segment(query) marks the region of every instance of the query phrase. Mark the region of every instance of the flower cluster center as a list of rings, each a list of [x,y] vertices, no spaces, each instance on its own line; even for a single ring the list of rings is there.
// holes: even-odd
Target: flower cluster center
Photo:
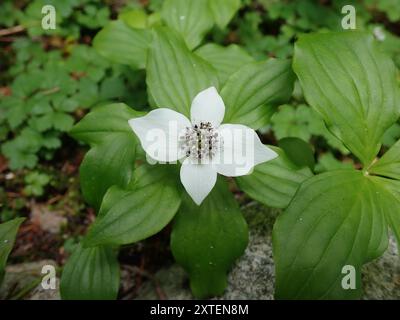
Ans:
[[[213,128],[212,124],[209,122],[200,122],[199,124],[195,124],[191,127],[186,127],[186,128],[180,139],[181,144],[180,145],[186,156],[201,163],[212,159],[215,155],[219,147],[220,141],[217,130]]]

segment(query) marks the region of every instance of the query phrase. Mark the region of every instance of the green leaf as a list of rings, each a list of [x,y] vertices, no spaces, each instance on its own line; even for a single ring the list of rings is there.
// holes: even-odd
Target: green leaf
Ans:
[[[57,112],[52,114],[52,121],[54,129],[56,129],[63,132],[68,131],[71,129],[74,123],[74,119],[71,115],[61,112]]]
[[[93,146],[101,143],[111,136],[117,135],[122,133],[131,134],[132,130],[128,124],[128,120],[142,115],[144,114],[135,110],[122,103],[116,103],[114,104],[105,105],[95,109],[88,114],[79,122],[74,126],[70,132],[70,135],[76,139],[87,143]]]
[[[54,113],[51,109],[48,113],[41,116],[37,117],[32,116],[28,123],[30,127],[40,132],[43,132],[49,130],[53,125],[53,117]]]
[[[97,52],[114,63],[124,64],[136,69],[141,69],[145,67],[146,63],[148,46],[151,41],[151,35],[149,31],[145,29],[134,29],[129,27],[122,21],[116,21],[111,22],[102,29],[96,36],[93,41],[93,45]]]
[[[232,75],[230,77],[222,89],[221,94],[225,102],[226,110],[224,122],[229,123],[239,123],[249,126],[254,129],[257,129],[269,122],[270,117],[274,111],[274,107],[288,100],[293,90],[294,76],[289,61],[283,60],[270,59],[262,62],[255,62],[244,66]]]
[[[340,32],[303,35],[296,44],[293,65],[295,71],[298,76],[306,98],[309,104],[321,114],[331,131],[341,139],[344,143],[361,161],[364,165],[368,165],[380,150],[380,142],[384,133],[397,119],[400,113],[400,92],[396,78],[396,69],[392,61],[383,53],[379,49],[371,36],[367,34],[358,32]]]
[[[83,195],[86,201],[95,208],[99,208],[103,197],[109,187],[113,185],[117,185],[124,188],[130,180],[133,172],[136,153],[137,142],[136,138],[132,132],[128,133],[114,134],[100,144],[90,149],[85,156],[80,167],[80,182]]]
[[[301,104],[295,107],[291,105],[283,105],[279,107],[277,112],[272,115],[271,122],[273,131],[275,136],[279,139],[287,137],[296,137],[308,141],[310,140],[312,136],[322,136],[330,146],[338,150],[343,154],[348,154],[349,152],[340,140],[331,133],[327,128],[324,121],[318,113],[308,106],[303,104]]]
[[[400,125],[399,123],[395,123],[385,132],[382,138],[382,142],[383,146],[388,147],[390,147],[395,144],[400,137]],[[400,42],[400,37],[399,40]]]
[[[10,160],[9,167],[13,170],[23,168],[23,167],[32,168],[37,164],[38,158],[36,154],[40,149],[42,145],[43,139],[40,133],[34,130],[29,127],[25,127],[17,137],[2,144],[1,149],[2,153]]]
[[[118,19],[123,21],[129,26],[132,28],[143,29],[147,27],[148,23],[148,19],[147,15],[145,11],[140,9],[133,9],[135,10],[131,10],[123,12],[119,14]]]
[[[99,100],[99,95],[97,82],[87,77],[85,77],[80,79],[79,84],[79,91],[75,96],[74,94],[74,99],[82,106],[86,108],[88,108],[94,106]]]
[[[4,104],[8,107],[7,108],[5,112],[6,114],[6,118],[9,124],[11,129],[15,129],[16,128],[24,122],[27,117],[27,112],[24,103],[18,99],[10,97]]]
[[[387,177],[395,179],[400,179],[400,139],[383,155],[381,159],[374,163],[368,170],[370,173]]]
[[[62,274],[60,286],[61,295],[62,299],[73,300],[112,300],[117,298],[119,286],[120,274],[116,252],[113,248],[100,246],[91,248],[84,248],[80,245],[78,245],[64,267]]]
[[[59,138],[60,133],[56,131],[51,131],[44,134],[43,133],[42,140],[42,146],[48,149],[57,149],[61,146],[61,142]]]
[[[220,29],[222,29],[226,27],[235,14],[239,9],[241,5],[241,1],[239,0],[209,0],[209,5],[213,16],[216,23]]]
[[[188,196],[185,197],[180,210],[175,219],[171,236],[171,249],[176,260],[189,273],[192,292],[197,298],[204,298],[222,294],[227,284],[227,273],[236,259],[242,255],[248,243],[248,230],[247,225],[232,195],[229,191],[227,185],[223,180],[219,179],[213,190],[201,206],[197,206]]]
[[[169,28],[161,27],[154,28],[153,41],[149,53],[147,69],[147,83],[150,94],[158,107],[170,108],[179,112],[189,117],[189,113],[192,100],[199,92],[212,86],[218,87],[218,82],[215,70],[205,61],[190,51],[186,46],[182,38],[175,32]]]
[[[400,247],[400,181],[378,177],[371,177],[371,180],[378,184],[380,187],[380,193],[381,193],[385,203],[387,203],[389,208],[385,212],[386,219],[390,227],[394,233],[396,237],[399,249]]]
[[[389,21],[394,22],[398,22],[400,19],[400,9],[397,2],[394,0],[379,0],[381,1],[375,0],[368,0],[366,3],[367,5],[374,6],[375,9],[380,12],[384,12],[389,20]]]
[[[211,11],[208,5],[208,0],[165,0],[162,9],[161,14],[163,19],[169,27],[182,35],[190,50],[200,44],[206,33],[212,28],[214,23]]]
[[[232,45],[225,47],[213,43],[209,43],[199,48],[194,52],[212,65],[217,71],[220,84],[223,85],[232,74],[247,63],[254,62],[254,60],[244,49],[237,45]]]
[[[101,216],[95,221],[83,242],[85,246],[93,246],[105,244],[126,244],[135,242],[146,238],[158,232],[168,224],[174,216],[180,205],[180,187],[177,180],[178,174],[175,170],[171,170],[173,165],[157,165],[155,166],[143,165],[137,170],[135,182],[127,188],[129,192],[120,192],[109,194],[106,198],[107,203],[103,207]],[[123,195],[120,199],[116,200],[115,196]]]
[[[306,141],[309,141],[311,137],[310,127],[315,119],[313,115],[318,115],[310,108],[306,106],[302,105],[295,107],[291,105],[286,104],[279,107],[276,113],[273,114],[271,121],[272,129],[276,138],[280,140],[287,137],[297,137]]]
[[[116,99],[124,96],[126,91],[126,87],[123,79],[119,77],[113,77],[111,78],[107,78],[101,83],[100,92],[100,96],[102,100],[112,99]]]
[[[60,99],[59,104],[58,104],[54,106],[56,110],[60,111],[69,112],[73,112],[79,107],[79,103],[76,100],[68,98],[61,94],[60,95]],[[48,112],[47,110],[43,113],[47,113]],[[49,109],[50,111],[50,107],[49,105]],[[53,101],[54,103],[54,98]]]
[[[0,285],[4,277],[5,272],[5,268],[8,257],[13,247],[15,241],[16,235],[20,225],[25,219],[23,218],[17,218],[10,221],[0,224]]]
[[[106,214],[118,201],[131,192],[130,190],[121,188],[121,187],[114,185],[109,188],[105,194],[102,200],[100,209],[99,210],[97,217],[100,218]]]
[[[321,154],[318,159],[318,162],[313,172],[320,173],[327,171],[343,169],[353,169],[354,167],[354,163],[352,159],[351,158],[345,159],[345,161],[338,160],[331,152]]]
[[[301,183],[312,176],[312,173],[309,168],[299,168],[289,160],[284,152],[280,149],[275,147],[269,146],[271,148],[280,156],[273,160],[256,166],[251,174],[235,178],[241,190],[247,194],[252,198],[270,207],[281,208],[286,208],[289,203],[295,194]]]
[[[15,96],[26,98],[30,97],[34,94],[38,87],[38,83],[43,80],[43,73],[38,70],[31,70],[22,73],[17,76],[11,86],[12,91]],[[52,75],[48,75],[49,79]]]
[[[300,167],[309,167],[312,171],[315,165],[314,152],[309,143],[308,143],[301,139],[293,137],[288,137],[280,140],[278,142],[279,147],[284,150],[285,154],[287,155],[291,162],[295,164]]]
[[[73,128],[70,133],[74,138],[89,143],[92,147],[85,156],[80,168],[80,173],[81,187],[84,198],[89,204],[97,209],[100,207],[101,201],[107,189],[113,185],[117,185],[121,187],[125,187],[131,179],[134,167],[137,145],[137,140],[128,123],[129,119],[137,117],[140,113],[130,108],[124,104],[110,104],[96,109],[88,114],[77,124]]]
[[[387,202],[380,188],[360,171],[350,170],[337,170],[315,176],[302,184],[289,206],[278,218],[275,224],[273,232],[273,247],[276,272],[276,297],[286,299],[349,299],[361,297],[361,268],[363,264],[380,256],[388,246],[388,235],[385,217],[385,211],[390,209],[391,204]],[[351,290],[344,290],[341,285],[344,275],[341,270],[346,264],[354,267],[356,271],[356,288]]]
[[[24,179],[26,185],[23,190],[25,194],[29,196],[33,195],[35,196],[39,196],[43,195],[44,189],[45,186],[48,185],[51,180],[51,176],[48,175],[44,173],[36,172],[38,171],[34,171],[27,174]]]

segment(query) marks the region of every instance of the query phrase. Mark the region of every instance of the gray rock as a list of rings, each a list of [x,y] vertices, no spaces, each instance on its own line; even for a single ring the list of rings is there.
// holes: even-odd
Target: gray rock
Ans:
[[[43,230],[49,232],[53,234],[59,234],[62,227],[67,224],[67,218],[63,214],[62,210],[50,210],[49,206],[40,204],[33,203],[31,206],[32,208],[30,219],[33,224],[40,227]]]
[[[384,255],[380,258],[364,266],[363,273],[364,295],[363,299],[369,299],[373,300],[380,299],[400,299],[400,258],[398,254],[398,248],[394,236],[391,236],[389,240],[389,246]]]
[[[227,288],[223,296],[216,299],[261,299],[266,300],[273,299],[274,293],[274,265],[272,255],[272,246],[271,233],[273,224],[279,211],[266,208],[254,202],[252,202],[242,209],[250,230],[249,244],[244,254],[236,263],[229,275]],[[382,257],[364,266],[363,273],[364,294],[363,299],[400,299],[400,268],[396,242],[391,236],[388,249]],[[176,264],[162,269],[155,274],[155,278],[158,279],[158,291],[162,290],[167,299],[193,299],[188,286],[189,281],[183,269]],[[154,282],[145,282],[139,292],[137,299],[157,299],[161,298],[156,294]]]
[[[11,299],[44,300],[60,300],[59,289],[59,279],[56,278],[56,289],[44,289],[41,284],[42,279],[44,275],[41,272],[44,265],[50,265],[57,268],[56,263],[52,260],[42,260],[40,261],[10,265],[6,267],[6,272],[4,280],[0,288],[0,299]]]

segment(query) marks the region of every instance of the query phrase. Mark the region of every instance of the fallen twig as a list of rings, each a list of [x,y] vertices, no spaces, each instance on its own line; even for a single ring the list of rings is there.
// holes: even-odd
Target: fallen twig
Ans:
[[[1,29],[0,32],[0,37],[5,36],[11,35],[17,33],[22,32],[26,29],[24,28],[26,27],[19,25],[5,29]]]

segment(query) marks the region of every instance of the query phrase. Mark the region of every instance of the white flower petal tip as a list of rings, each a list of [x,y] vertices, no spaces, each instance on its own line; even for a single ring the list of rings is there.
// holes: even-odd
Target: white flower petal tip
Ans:
[[[262,143],[254,130],[244,125],[230,124],[225,124],[220,126],[219,133],[223,142],[223,147],[218,159],[214,162],[218,173],[226,176],[233,177],[248,175],[252,171],[255,166],[264,162],[269,161],[277,157],[277,153],[263,144]]]
[[[260,142],[262,145],[262,147],[260,146],[257,152],[256,158],[255,165],[265,162],[270,161],[279,157],[278,153],[275,152],[275,151],[268,147],[264,145]]]
[[[152,111],[142,117],[130,119],[128,122],[130,126],[139,139],[141,144],[147,155],[151,158],[161,162],[173,162],[183,157],[182,153],[178,145],[179,141],[179,136],[186,128],[191,126],[190,121],[183,115],[170,109],[160,108]]]
[[[187,158],[181,166],[180,175],[181,181],[185,189],[190,196],[196,204],[200,206],[203,201],[208,195],[211,191],[215,185],[217,178],[217,173],[215,169],[209,165],[197,164],[191,164]]]
[[[225,112],[225,105],[222,98],[215,87],[211,87],[204,90],[197,94],[193,100],[191,106],[191,120],[193,124],[203,122],[210,122],[214,128],[219,126],[223,120]]]

